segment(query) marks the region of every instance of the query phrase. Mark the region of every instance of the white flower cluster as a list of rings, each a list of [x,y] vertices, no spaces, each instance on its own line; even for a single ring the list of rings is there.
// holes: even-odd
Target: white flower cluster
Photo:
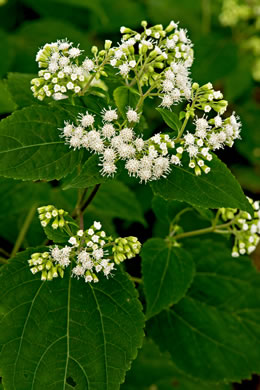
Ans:
[[[114,54],[110,61],[111,65],[119,70],[119,74],[126,79],[130,78],[135,73],[141,73],[139,81],[141,85],[157,85],[162,97],[162,106],[169,108],[174,104],[180,101],[181,97],[190,98],[191,82],[189,78],[189,69],[193,61],[192,42],[188,39],[186,30],[178,28],[178,24],[172,21],[164,30],[161,24],[147,28],[147,22],[143,21],[142,24],[144,31],[139,33],[127,27],[121,27],[122,40],[118,47],[114,48]],[[136,52],[142,61],[136,59]]]
[[[215,91],[212,84],[210,82],[200,87],[196,82],[192,86],[192,96],[196,101],[195,108],[199,108],[197,109],[202,110],[206,113],[209,113],[212,109],[221,115],[224,114],[227,108],[228,102],[225,100],[223,100],[223,94],[219,91]]]
[[[95,221],[93,225],[88,229],[86,231],[80,230],[77,232],[77,236],[71,237],[68,242],[75,248],[76,254],[76,266],[72,269],[72,273],[76,278],[83,277],[85,280],[85,282],[98,282],[99,280],[96,274],[102,272],[107,278],[111,273],[114,268],[114,264],[108,256],[109,252],[104,249],[105,244],[109,243],[111,241],[111,237],[107,237],[105,231],[101,230],[101,223]]]
[[[139,116],[135,110],[129,107],[126,113],[127,123],[126,127],[121,128],[118,122],[118,115],[116,109],[103,110],[102,114],[103,124],[97,129],[94,128],[95,122],[94,116],[87,111],[85,115],[81,114],[78,118],[77,125],[71,124],[67,122],[62,130],[62,135],[68,144],[75,149],[83,147],[92,152],[99,154],[100,158],[101,174],[110,176],[115,174],[117,170],[116,163],[120,160],[125,161],[125,166],[130,176],[134,176],[145,182],[152,180],[156,180],[167,175],[170,171],[170,164],[176,164],[176,159],[172,159],[169,153],[175,146],[173,140],[166,134],[157,134],[151,138],[145,141],[140,137],[136,136],[133,128],[139,121]]]
[[[47,205],[49,206],[43,206],[38,208],[39,218],[41,222],[42,227],[46,227],[52,220],[52,225],[50,226],[54,229],[63,228],[66,222],[64,218],[68,215],[68,212],[67,212],[62,209],[58,209],[51,205]]]
[[[189,67],[183,62],[177,62],[175,61],[170,64],[170,68],[169,68],[164,72],[163,77],[161,84],[160,90],[162,101],[161,106],[165,108],[171,108],[172,105],[180,102],[183,97],[188,101],[191,97],[191,81],[189,77]]]
[[[241,124],[238,118],[233,114],[224,120],[219,114],[213,118],[208,120],[206,117],[196,118],[194,122],[195,126],[195,133],[186,132],[181,143],[183,150],[188,153],[190,160],[189,166],[195,170],[196,175],[201,175],[201,168],[206,174],[211,170],[205,163],[205,161],[212,161],[211,149],[213,151],[222,148],[226,145],[232,147],[234,140],[240,137],[240,130]],[[181,147],[178,152],[182,152]]]
[[[254,210],[253,218],[248,212],[240,212],[238,215],[236,209],[220,209],[222,218],[225,221],[234,220],[230,228],[231,233],[235,235],[235,240],[232,252],[232,257],[238,257],[239,255],[250,254],[256,249],[256,247],[260,240],[260,201],[254,201],[248,197],[249,202],[251,203]]]
[[[34,274],[41,272],[41,280],[45,281],[46,280],[50,281],[54,278],[60,277],[63,278],[65,265],[63,265],[58,262],[53,258],[51,252],[44,252],[42,253],[33,253],[28,261],[30,268],[31,272]],[[63,253],[59,255],[56,253],[57,258],[64,258],[64,263],[70,260],[65,256],[65,252],[67,247],[65,247]],[[65,260],[66,257],[66,261]]]
[[[56,100],[68,98],[68,94],[78,94],[83,88],[91,72],[95,71],[95,63],[90,59],[86,57],[80,66],[78,63],[78,57],[81,55],[82,51],[77,47],[72,46],[72,43],[66,40],[62,40],[56,42],[44,45],[38,52],[36,56],[36,61],[41,69],[38,74],[39,77],[32,79],[31,83],[32,85],[31,89],[35,97],[42,101],[46,97],[51,97]]]

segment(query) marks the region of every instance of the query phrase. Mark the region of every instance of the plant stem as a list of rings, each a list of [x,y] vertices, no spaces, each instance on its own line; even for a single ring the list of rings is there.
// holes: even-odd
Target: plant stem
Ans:
[[[174,141],[177,142],[179,141],[186,127],[188,121],[191,115],[191,113],[194,108],[196,102],[198,91],[198,89],[194,97],[192,104],[190,108],[190,112],[187,112],[185,118],[185,119],[179,133],[177,137]]]
[[[234,223],[237,218],[237,217],[227,223],[218,225],[215,225],[213,221],[213,223],[210,227],[182,233],[175,236],[174,239],[176,239],[176,240],[194,236],[201,235],[209,233],[214,233],[212,232],[219,233],[220,228],[221,229],[224,229],[228,227]]]
[[[19,250],[23,242],[27,232],[29,228],[36,210],[37,205],[33,205],[30,209],[27,215],[23,225],[19,233],[14,246],[11,253],[10,258],[14,257]]]
[[[0,257],[0,264],[7,264],[8,262],[8,260],[2,257]]]
[[[93,190],[90,195],[87,199],[83,204],[81,207],[81,213],[83,214],[86,209],[93,199],[98,191],[98,190],[100,186],[100,184],[97,184]]]
[[[0,253],[1,253],[8,258],[10,257],[10,253],[9,253],[2,248],[0,248]]]
[[[79,95],[83,96],[89,87],[94,78],[95,78],[96,72],[92,74],[87,83]],[[108,56],[107,55],[97,70],[97,73],[101,67],[102,68],[105,64],[106,64],[108,60]]]
[[[130,276],[130,279],[134,282],[140,284],[144,283],[143,282],[143,280],[141,278]]]

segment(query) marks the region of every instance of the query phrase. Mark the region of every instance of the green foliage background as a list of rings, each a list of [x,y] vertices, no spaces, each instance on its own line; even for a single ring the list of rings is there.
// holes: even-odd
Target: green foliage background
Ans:
[[[95,156],[89,159],[78,152],[64,153],[63,142],[55,132],[69,113],[73,118],[78,112],[77,106],[74,113],[66,104],[52,107],[40,102],[36,113],[31,105],[36,103],[29,88],[31,79],[37,72],[35,57],[38,48],[45,43],[66,37],[81,46],[88,54],[92,45],[102,46],[104,38],[119,42],[119,28],[123,25],[138,29],[142,19],[154,24],[161,23],[165,25],[172,19],[187,29],[194,44],[195,60],[192,70],[192,78],[201,84],[211,81],[217,89],[221,89],[234,110],[242,117],[242,141],[237,141],[233,149],[218,155],[230,167],[246,193],[256,198],[260,193],[260,110],[260,86],[251,77],[251,57],[241,51],[239,42],[229,28],[223,28],[217,19],[222,2],[206,0],[123,0],[9,0],[0,2],[0,116],[4,118],[20,108],[26,109],[17,112],[0,126],[1,135],[11,135],[22,144],[24,135],[17,124],[26,127],[26,137],[30,137],[32,148],[28,155],[10,152],[0,170],[0,188],[0,231],[4,249],[11,252],[13,246],[28,214],[40,205],[53,204],[72,212],[77,198],[77,187],[95,185],[100,179],[95,170],[96,163]],[[105,181],[85,216],[86,224],[100,218],[108,234],[137,235],[142,242],[153,236],[144,246],[142,268],[145,274],[144,287],[139,289],[140,297],[147,296],[147,339],[121,389],[126,390],[169,390],[176,387],[181,390],[221,390],[232,388],[227,382],[239,381],[259,371],[259,324],[250,330],[251,323],[257,320],[254,310],[258,310],[259,277],[247,259],[242,265],[232,260],[222,241],[214,250],[214,243],[208,240],[199,249],[196,240],[189,248],[199,262],[194,265],[193,260],[185,250],[177,248],[168,253],[162,238],[168,233],[169,222],[180,205],[172,200],[186,201],[197,208],[204,190],[204,208],[246,206],[237,184],[228,178],[229,187],[224,195],[214,171],[224,175],[223,164],[216,158],[212,163],[215,169],[204,188],[202,183],[198,194],[193,189],[193,177],[189,178],[185,194],[174,187],[175,180],[185,180],[189,174],[182,169],[175,170],[171,188],[160,182],[153,184],[154,198],[150,187],[139,184],[122,173],[115,182]],[[110,297],[119,301],[110,309],[116,311],[128,306],[127,295],[133,287],[120,273],[111,286]],[[35,215],[22,244],[23,249],[44,244],[44,235]],[[69,370],[74,379],[67,382],[66,389],[101,389],[92,378],[87,386],[71,360]],[[148,120],[146,134],[151,134],[165,125],[159,112],[151,106],[146,112]],[[191,228],[205,227],[205,215],[200,211],[186,214],[183,224]],[[127,310],[136,310],[123,327],[128,337],[135,330],[132,321],[141,324],[144,319],[131,301]],[[21,271],[18,282],[39,289],[39,281],[33,276],[22,273],[22,254],[14,263]],[[167,259],[169,269],[165,274],[165,294],[161,291],[154,292],[154,283],[160,283],[159,265]],[[18,358],[15,363],[19,368],[17,376],[7,389],[29,390],[18,385],[22,371],[26,370],[26,364]],[[117,366],[114,375],[118,383],[123,381],[123,370],[130,367],[119,360],[109,363]],[[45,389],[53,378],[40,372],[34,389]],[[1,361],[0,372],[7,372],[13,363],[12,347],[5,352],[7,362]],[[171,262],[177,258],[174,266],[178,270],[185,258],[184,279],[176,281]],[[214,357],[216,368],[209,377],[206,365],[211,353]],[[127,264],[127,269],[139,275],[139,259]],[[120,348],[128,348],[132,340],[117,340],[111,339]],[[35,321],[44,321],[43,308],[36,306]],[[46,310],[50,310],[51,300],[46,298],[47,286],[39,300],[45,301]],[[60,162],[48,165],[50,147]],[[86,161],[79,176],[73,171],[79,161]],[[118,296],[118,285],[129,286],[125,296]],[[19,166],[27,157],[31,162],[22,169],[13,164],[14,158]],[[39,138],[46,140],[46,151],[37,147]],[[136,347],[132,347],[126,360],[136,357]],[[141,346],[141,333],[134,335],[136,345]],[[88,290],[93,307],[100,304],[93,300],[94,293]],[[0,150],[4,149],[9,140],[2,138]],[[206,324],[204,333],[197,332],[202,322]],[[169,201],[167,206],[159,195],[166,194]],[[10,317],[4,325],[8,328],[15,319]],[[248,294],[240,298],[240,291],[246,287]],[[167,295],[167,287],[173,284],[176,288]],[[179,358],[184,349],[190,359]],[[114,390],[112,382],[107,380],[107,389]],[[25,303],[28,292],[25,287],[22,293]],[[204,357],[203,365],[198,365],[198,356]],[[5,272],[2,276],[3,287],[9,291],[9,285],[4,286]],[[48,121],[49,133],[45,131],[44,121]],[[174,315],[168,308],[176,303]],[[14,273],[13,282],[17,284],[15,270],[9,269]],[[57,293],[65,287],[57,284]],[[38,340],[39,348],[47,340]],[[107,289],[102,285],[97,294]],[[66,304],[60,299],[59,308]],[[253,294],[249,293],[252,285],[255,289]],[[167,338],[173,341],[167,346]],[[96,370],[94,362],[90,370]],[[32,342],[28,334],[27,343]],[[224,345],[230,339],[230,346]],[[30,167],[35,169],[31,175]],[[100,342],[97,334],[95,341]],[[46,338],[51,337],[46,331]],[[150,266],[154,263],[158,268]]]

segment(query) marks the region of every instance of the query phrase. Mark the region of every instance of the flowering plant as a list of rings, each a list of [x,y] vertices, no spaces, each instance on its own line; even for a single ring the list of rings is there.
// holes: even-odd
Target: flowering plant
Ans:
[[[211,82],[201,85],[192,80],[193,46],[185,30],[172,20],[166,28],[159,24],[151,27],[143,20],[141,32],[121,26],[122,41],[115,46],[108,39],[100,51],[95,45],[88,56],[77,46],[65,39],[45,44],[35,55],[40,71],[30,82],[35,104],[16,111],[0,123],[0,174],[7,178],[37,181],[52,181],[53,186],[71,191],[73,200],[64,199],[58,191],[54,192],[55,205],[47,205],[43,198],[33,204],[9,260],[4,258],[0,276],[4,300],[1,307],[2,327],[9,330],[1,338],[1,373],[5,389],[64,389],[76,386],[80,389],[117,390],[124,381],[126,372],[143,344],[143,349],[133,368],[142,367],[142,356],[158,354],[160,348],[172,374],[207,388],[246,378],[254,372],[260,372],[258,350],[253,347],[259,330],[254,325],[259,315],[259,276],[245,255],[253,253],[259,241],[260,227],[260,202],[245,196],[239,184],[226,166],[215,154],[219,149],[230,147],[240,138],[241,122],[219,90],[215,90]],[[146,241],[133,235],[118,238],[112,220],[116,217],[132,222],[147,223],[144,217],[146,196],[141,207],[131,187],[150,192],[158,231]],[[40,225],[46,235],[44,242],[17,253],[37,207]],[[149,131],[149,117],[151,113],[162,117],[160,129]],[[141,255],[141,274],[137,267]],[[59,203],[68,203],[67,211]],[[78,189],[76,202],[73,190]]]

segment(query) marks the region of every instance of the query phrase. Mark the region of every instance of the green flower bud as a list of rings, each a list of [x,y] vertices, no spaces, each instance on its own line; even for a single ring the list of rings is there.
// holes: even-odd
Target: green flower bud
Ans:
[[[112,42],[111,40],[105,40],[105,45],[104,46],[105,50],[109,50],[111,48]]]
[[[164,68],[164,63],[160,62],[155,62],[154,65],[155,68],[162,69]]]
[[[201,170],[199,166],[197,165],[196,164],[194,171],[196,175],[197,176],[201,175]]]
[[[147,21],[143,20],[141,23],[141,26],[144,28],[146,28],[148,24]]]
[[[177,25],[172,20],[169,25],[168,25],[165,30],[168,34],[169,33],[175,29]]]
[[[98,52],[98,50],[97,46],[92,46],[91,51],[95,56]]]

